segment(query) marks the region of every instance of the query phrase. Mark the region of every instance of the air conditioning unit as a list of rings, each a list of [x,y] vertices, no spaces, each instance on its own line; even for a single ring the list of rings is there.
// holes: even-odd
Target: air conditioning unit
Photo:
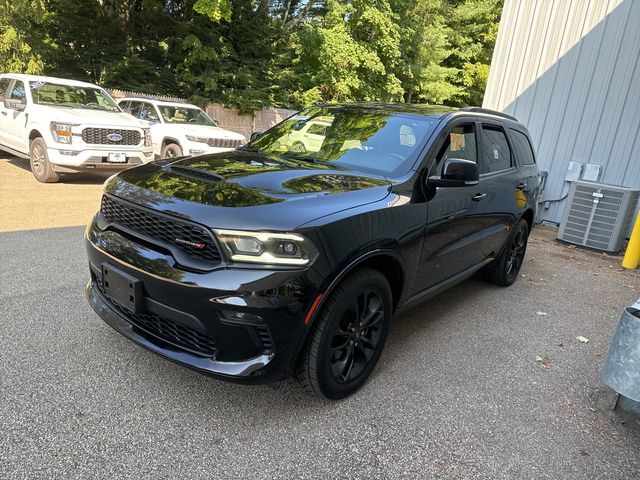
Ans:
[[[635,209],[638,202],[640,191],[628,188],[577,180],[571,183],[566,205],[557,238],[566,242],[608,252],[617,252],[622,250],[626,235],[634,218]]]

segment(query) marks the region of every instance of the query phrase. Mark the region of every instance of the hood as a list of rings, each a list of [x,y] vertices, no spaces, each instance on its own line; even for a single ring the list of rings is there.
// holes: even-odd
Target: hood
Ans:
[[[242,134],[223,129],[224,128],[202,125],[176,124],[164,124],[172,129],[172,131],[177,132],[183,135],[188,135],[219,139],[229,139],[246,141],[246,138]]]
[[[389,195],[391,183],[385,179],[326,164],[317,164],[275,156],[237,150],[224,153],[185,158],[170,162],[158,161],[123,171],[108,184],[107,192],[150,208],[186,218],[216,228],[290,230],[320,217],[380,200]]]
[[[143,128],[147,126],[134,117],[127,113],[121,112],[65,107],[57,107],[38,105],[39,117],[42,114],[53,121],[87,125],[88,124],[104,127],[120,128],[124,127],[139,128]]]

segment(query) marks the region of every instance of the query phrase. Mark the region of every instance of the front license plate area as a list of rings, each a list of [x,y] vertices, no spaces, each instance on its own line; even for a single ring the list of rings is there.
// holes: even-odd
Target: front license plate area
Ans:
[[[122,271],[115,268],[109,264],[102,264],[102,281],[105,295],[126,309],[138,314],[141,310],[141,304],[143,300],[142,293],[142,282],[134,277]]]
[[[127,159],[125,153],[119,152],[113,152],[108,154],[108,158],[107,159],[109,163],[126,163]]]

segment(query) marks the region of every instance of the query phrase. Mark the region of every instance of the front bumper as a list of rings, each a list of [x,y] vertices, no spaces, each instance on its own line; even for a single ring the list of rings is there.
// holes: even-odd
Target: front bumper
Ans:
[[[86,289],[87,299],[98,315],[117,331],[138,344],[164,357],[206,374],[241,383],[271,383],[289,378],[309,328],[303,321],[316,293],[304,270],[279,271],[264,269],[230,269],[223,264],[218,268],[205,272],[189,272],[179,268],[169,253],[156,250],[148,244],[143,245],[112,230],[101,230],[95,221],[86,229],[86,241],[91,277]],[[147,319],[127,310],[116,304],[104,294],[102,275],[103,265],[109,265],[141,281],[145,307],[142,315],[161,315],[159,328],[148,328]],[[208,353],[197,352],[185,345],[179,335],[209,338],[216,348]],[[247,318],[229,318],[239,313]],[[179,336],[171,335],[176,330]]]
[[[148,162],[153,160],[153,151],[152,147],[136,147],[134,150],[129,147],[119,147],[115,146],[111,149],[99,148],[87,148],[79,150],[60,148],[47,148],[49,162],[53,165],[54,170],[61,172],[70,172],[88,170],[118,171]],[[113,152],[121,152],[125,153],[127,159],[126,163],[110,163],[107,161],[109,153]]]

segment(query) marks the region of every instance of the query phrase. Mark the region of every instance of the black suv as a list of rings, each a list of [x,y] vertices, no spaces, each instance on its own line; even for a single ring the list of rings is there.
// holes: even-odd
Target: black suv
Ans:
[[[477,108],[454,109],[433,106],[374,104],[317,105],[290,117],[236,151],[159,161],[126,170],[106,181],[100,211],[85,231],[91,277],[86,293],[93,308],[108,324],[133,341],[169,359],[221,379],[248,383],[276,383],[293,375],[318,394],[334,400],[351,394],[366,381],[380,358],[393,315],[482,270],[492,282],[506,287],[517,279],[535,214],[540,179],[527,129],[508,115]]]

